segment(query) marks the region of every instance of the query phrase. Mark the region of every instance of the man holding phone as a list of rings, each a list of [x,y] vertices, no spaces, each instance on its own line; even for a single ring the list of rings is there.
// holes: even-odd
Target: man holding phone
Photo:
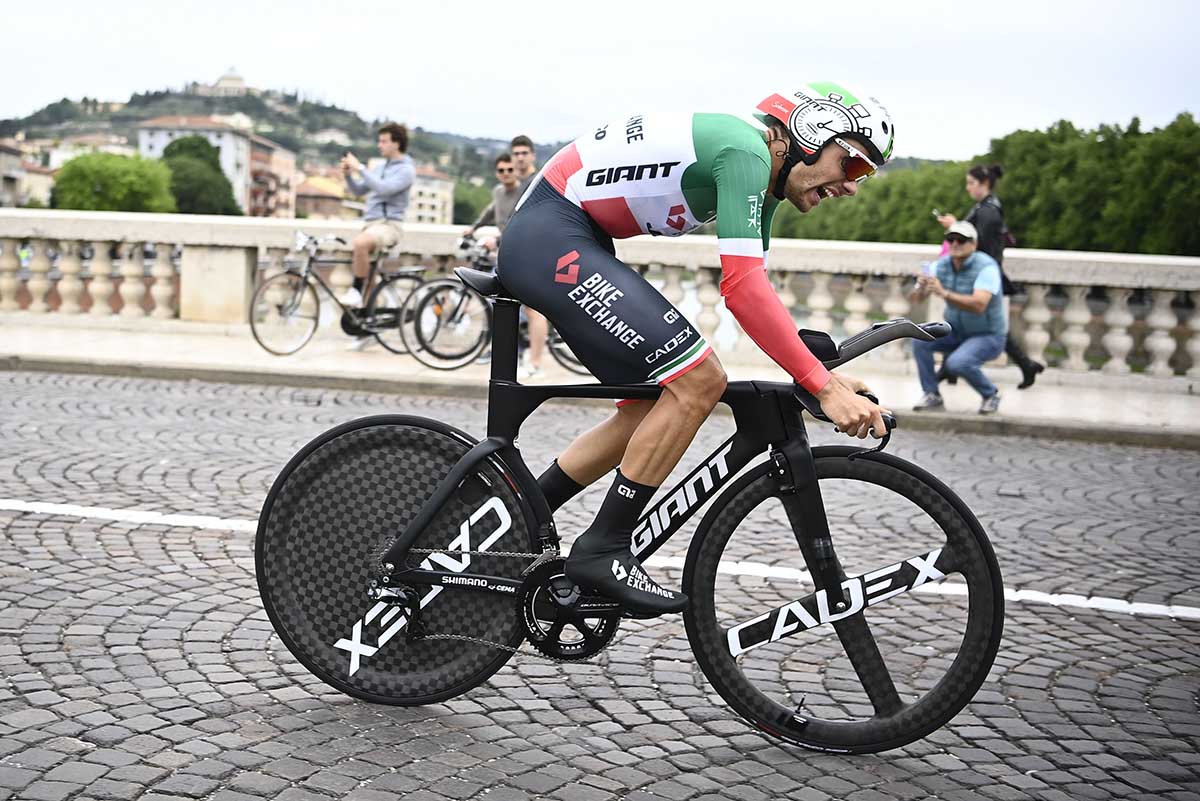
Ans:
[[[924,396],[913,408],[917,411],[943,409],[945,404],[938,391],[938,379],[933,360],[934,352],[946,353],[942,368],[949,374],[963,377],[982,397],[980,414],[996,413],[1000,399],[999,391],[983,372],[982,364],[1003,354],[1007,332],[1007,320],[1004,310],[999,266],[989,255],[977,250],[977,231],[971,223],[959,221],[951,225],[945,238],[950,252],[932,264],[928,273],[920,276],[909,298],[911,302],[920,302],[932,295],[942,298],[946,305],[946,320],[952,328],[951,335],[930,342],[913,341],[913,351]]]
[[[365,286],[371,257],[378,250],[385,250],[399,243],[402,232],[400,223],[404,219],[409,200],[410,190],[415,178],[415,168],[412,158],[407,155],[408,131],[404,125],[389,122],[378,130],[377,146],[384,161],[369,170],[348,150],[340,162],[347,186],[356,195],[366,195],[366,209],[363,217],[364,227],[352,242],[352,267],[354,278],[353,285],[343,302],[352,305],[360,305],[371,287]]]

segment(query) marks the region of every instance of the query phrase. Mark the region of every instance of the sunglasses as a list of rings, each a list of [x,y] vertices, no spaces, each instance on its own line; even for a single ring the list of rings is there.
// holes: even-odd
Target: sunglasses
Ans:
[[[513,173],[515,170],[515,168],[510,167],[508,168],[497,168],[496,171],[499,174],[504,174]]]
[[[955,235],[953,236],[946,237],[946,241],[950,244],[955,245],[962,244],[973,240],[971,240],[961,236]]]
[[[841,165],[846,179],[857,183],[861,183],[876,174],[878,167],[870,158],[857,148],[838,137],[834,137],[832,141],[845,150],[848,155],[842,159]]]

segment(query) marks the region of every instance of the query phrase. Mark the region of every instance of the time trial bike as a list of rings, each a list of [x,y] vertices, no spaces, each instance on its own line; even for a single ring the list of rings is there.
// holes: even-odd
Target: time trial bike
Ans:
[[[883,451],[893,433],[894,418],[877,447],[811,446],[802,414],[828,422],[816,399],[794,383],[737,380],[723,393],[737,430],[646,511],[633,534],[633,551],[644,561],[682,571],[682,587],[692,601],[683,619],[693,654],[708,681],[738,715],[773,738],[825,752],[866,753],[899,747],[937,730],[965,707],[988,677],[1003,629],[1003,586],[997,561],[981,523],[951,488],[919,467]],[[631,612],[567,578],[554,519],[516,443],[524,419],[549,398],[655,399],[662,389],[653,385],[520,385],[516,380],[518,301],[508,298],[495,275],[459,268],[458,276],[495,306],[486,439],[480,441],[438,420],[397,414],[356,419],[323,433],[294,456],[274,482],[260,516],[255,549],[257,579],[266,611],[282,642],[308,670],[343,693],[382,704],[417,705],[449,700],[487,680],[527,642],[533,656],[569,662],[601,655]],[[812,351],[831,369],[898,337],[932,340],[949,332],[946,323],[917,324],[899,319],[879,324],[838,344],[823,332],[799,332]],[[706,506],[684,560],[652,558],[663,544]]]

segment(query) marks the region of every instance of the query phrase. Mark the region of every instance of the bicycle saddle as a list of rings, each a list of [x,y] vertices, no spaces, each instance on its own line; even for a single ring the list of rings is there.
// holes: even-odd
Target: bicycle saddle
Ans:
[[[506,293],[496,274],[464,267],[459,267],[454,270],[455,275],[465,284],[486,297],[495,297]]]

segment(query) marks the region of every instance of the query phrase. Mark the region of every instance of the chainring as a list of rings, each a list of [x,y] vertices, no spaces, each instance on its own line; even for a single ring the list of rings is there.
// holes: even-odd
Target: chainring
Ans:
[[[579,587],[566,577],[564,572],[565,558],[556,557],[537,562],[526,575],[519,592],[521,619],[528,642],[539,652],[554,659],[572,661],[588,659],[603,650],[612,640],[620,624],[622,609],[620,605],[595,596],[584,596]]]
[[[360,318],[354,312],[348,311],[344,311],[340,319],[340,327],[347,335],[356,337],[369,335],[371,333],[360,324]]]

